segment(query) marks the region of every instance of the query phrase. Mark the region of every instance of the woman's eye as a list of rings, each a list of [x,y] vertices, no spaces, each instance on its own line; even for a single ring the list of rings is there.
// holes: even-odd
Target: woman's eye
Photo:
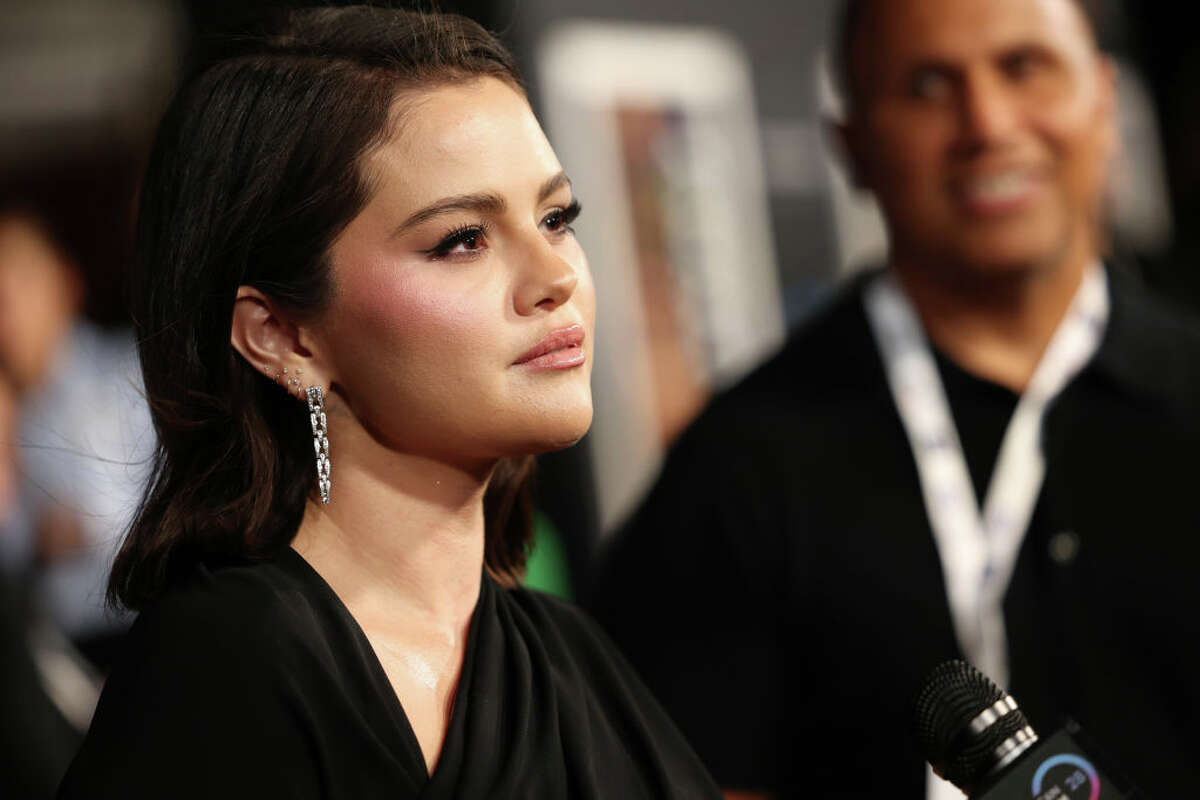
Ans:
[[[551,232],[558,233],[572,230],[570,226],[577,218],[581,210],[581,206],[578,201],[572,201],[566,208],[552,210],[543,220],[543,226]]]
[[[425,251],[428,256],[435,258],[442,258],[454,255],[478,252],[486,247],[486,240],[485,231],[482,226],[475,225],[453,231],[445,237],[432,249]]]

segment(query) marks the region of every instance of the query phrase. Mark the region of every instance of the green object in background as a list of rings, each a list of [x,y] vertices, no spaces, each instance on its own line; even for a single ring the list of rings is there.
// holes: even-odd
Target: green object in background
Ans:
[[[572,599],[572,594],[566,556],[560,535],[550,520],[540,513],[535,513],[534,526],[534,541],[527,561],[524,585],[568,600]]]

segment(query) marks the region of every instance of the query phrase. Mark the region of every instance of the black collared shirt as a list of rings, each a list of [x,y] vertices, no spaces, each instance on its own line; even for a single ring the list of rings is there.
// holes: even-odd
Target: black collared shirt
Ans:
[[[608,552],[593,601],[594,609],[724,786],[772,790],[785,797],[924,797],[924,765],[911,732],[911,699],[926,672],[942,660],[958,657],[938,556],[922,501],[916,467],[862,309],[860,280],[795,335],[781,353],[713,404],[674,447],[657,486]],[[1043,433],[1048,472],[1004,603],[1010,644],[1011,689],[1036,727],[1049,734],[1067,716],[1079,721],[1151,797],[1190,796],[1200,781],[1200,465],[1200,332],[1128,277],[1110,273],[1111,317],[1098,354],[1048,408]],[[982,498],[1016,395],[938,359],[976,490]]]

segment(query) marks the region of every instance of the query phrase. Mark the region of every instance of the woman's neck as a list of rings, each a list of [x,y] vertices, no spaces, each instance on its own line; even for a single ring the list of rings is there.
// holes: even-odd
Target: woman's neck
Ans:
[[[310,501],[292,546],[322,575],[357,616],[410,610],[436,626],[458,631],[467,626],[478,598],[484,557],[484,525],[483,500],[491,470],[489,466],[470,470],[395,451],[381,445],[352,420],[341,417],[341,425],[331,424],[332,493],[329,505]]]
[[[1048,345],[1071,304],[1087,269],[1095,259],[1077,258],[1051,269],[991,275],[957,275],[949,277],[916,266],[894,263],[893,268],[907,295],[915,307],[930,340],[957,364],[973,374],[1021,393],[1029,383]]]

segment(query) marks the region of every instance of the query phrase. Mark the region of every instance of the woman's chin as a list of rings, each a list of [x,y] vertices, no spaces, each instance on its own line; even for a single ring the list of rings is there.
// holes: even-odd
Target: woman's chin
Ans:
[[[537,427],[525,440],[524,444],[516,448],[521,452],[513,454],[537,454],[564,449],[578,442],[589,430],[592,419],[592,409],[589,405],[584,408],[556,415],[550,419],[544,418],[538,421]]]

